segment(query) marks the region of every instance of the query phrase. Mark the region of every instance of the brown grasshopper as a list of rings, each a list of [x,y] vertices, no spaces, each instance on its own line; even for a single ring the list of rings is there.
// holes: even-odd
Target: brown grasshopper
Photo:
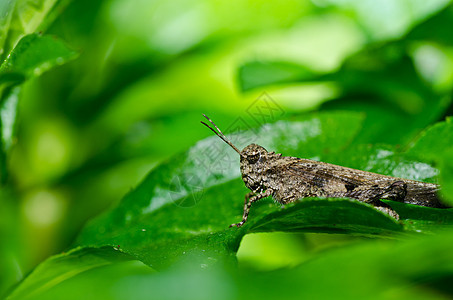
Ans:
[[[287,204],[306,197],[327,197],[338,198],[349,197],[369,204],[399,220],[398,214],[387,204],[380,200],[385,199],[423,206],[439,208],[447,208],[439,200],[437,193],[440,187],[435,184],[393,177],[312,160],[293,157],[286,157],[274,152],[269,152],[264,148],[256,144],[250,144],[241,151],[231,143],[209,117],[203,115],[217,130],[202,122],[220,138],[234,149],[240,156],[240,167],[242,175],[242,179],[251,192],[246,195],[242,220],[238,223],[229,225],[239,227],[246,222],[252,204],[260,199],[271,196],[281,204]]]

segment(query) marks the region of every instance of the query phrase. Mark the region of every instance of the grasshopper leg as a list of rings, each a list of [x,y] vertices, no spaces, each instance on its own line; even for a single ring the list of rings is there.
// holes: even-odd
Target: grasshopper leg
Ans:
[[[247,220],[250,209],[253,203],[263,198],[270,196],[273,192],[269,189],[261,193],[257,194],[253,192],[248,193],[245,197],[245,201],[243,215],[241,222],[233,224],[232,224],[228,227],[241,227]]]

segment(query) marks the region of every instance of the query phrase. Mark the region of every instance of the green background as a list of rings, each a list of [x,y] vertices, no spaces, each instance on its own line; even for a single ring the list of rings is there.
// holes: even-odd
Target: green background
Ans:
[[[0,2],[0,295],[9,299],[250,299],[296,298],[325,299],[449,299],[453,294],[453,209],[433,209],[388,201],[401,217],[399,222],[363,203],[346,199],[309,198],[280,208],[270,197],[254,204],[247,223],[239,229],[227,226],[241,220],[244,195],[248,192],[240,178],[238,154],[198,122],[207,114],[240,149],[253,142],[287,156],[308,158],[393,176],[441,184],[442,202],[453,207],[453,89],[453,6],[446,0],[415,1],[395,0],[232,1],[184,0],[173,1],[117,0],[5,0]]]

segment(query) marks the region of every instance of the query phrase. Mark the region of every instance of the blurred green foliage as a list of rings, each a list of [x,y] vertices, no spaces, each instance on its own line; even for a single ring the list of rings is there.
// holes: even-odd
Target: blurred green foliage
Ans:
[[[453,204],[453,135],[452,131],[453,39],[449,29],[453,23],[453,6],[446,0],[414,1],[395,0],[363,1],[316,0],[286,1],[137,1],[4,0],[0,4],[0,295],[12,299],[149,299],[180,299],[327,298],[385,298],[444,299],[452,296],[453,259],[451,255],[453,215],[451,209],[441,210],[389,202],[401,217],[400,223],[362,203],[345,199],[309,199],[280,208],[267,199],[256,204],[245,227],[227,228],[240,219],[245,188],[239,177],[238,155],[199,124],[202,112],[211,116],[239,148],[254,142],[286,155],[315,159],[364,170],[441,184],[444,202]]]

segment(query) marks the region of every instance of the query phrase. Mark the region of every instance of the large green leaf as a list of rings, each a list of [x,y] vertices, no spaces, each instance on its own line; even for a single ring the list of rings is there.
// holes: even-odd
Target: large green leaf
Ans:
[[[211,246],[221,252],[228,253],[224,246],[230,243],[231,250],[237,248],[240,237],[247,227],[237,230],[228,229],[228,225],[237,220],[241,210],[243,196],[247,191],[241,182],[236,179],[240,174],[237,154],[214,135],[213,137],[201,141],[187,152],[174,156],[171,160],[152,171],[138,187],[126,196],[117,208],[96,220],[86,228],[79,238],[79,244],[97,246],[107,244],[119,244],[125,252],[135,253],[150,264],[170,264],[172,259],[180,256],[184,251],[195,247],[199,244],[209,250],[206,244],[211,238]],[[332,113],[301,117],[296,121],[281,121],[231,136],[232,141],[241,148],[252,142],[256,142],[268,148],[290,155],[303,154],[308,157],[314,157],[320,153],[339,150],[351,140],[359,128],[362,118],[360,114]],[[341,133],[336,130],[346,123],[349,124]],[[183,242],[169,244],[169,239],[179,239]],[[172,255],[167,255],[162,252],[169,251],[170,246],[174,250]]]
[[[128,275],[146,274],[153,273],[152,269],[140,263],[134,262],[130,256],[112,248],[113,247],[95,249],[91,248],[78,249],[74,249],[69,252],[52,257],[41,264],[32,272],[22,284],[15,289],[8,299],[57,299],[62,297],[66,299],[84,299],[88,296],[92,299],[96,299],[95,296],[102,298],[107,296],[112,289],[117,279]],[[90,288],[87,288],[93,280],[101,277],[103,278],[101,286],[92,284]],[[67,295],[68,289],[72,285],[71,293]]]
[[[133,260],[127,262],[128,256],[110,248],[95,249],[89,248],[79,249],[50,258],[39,266],[13,292],[8,299],[180,299],[275,299],[283,295],[287,299],[387,299],[391,298],[412,299],[448,299],[453,293],[450,283],[453,273],[453,262],[451,254],[451,231],[433,236],[423,236],[416,239],[390,240],[371,240],[319,253],[297,267],[265,272],[257,272],[249,269],[219,268],[207,268],[184,264],[162,272],[158,272]]]
[[[453,262],[451,254],[451,231],[443,234],[398,242],[392,241],[372,241],[325,252],[293,269],[286,269],[263,273],[256,273],[242,272],[234,277],[239,299],[274,299],[282,295],[287,299],[415,299],[450,298],[453,291],[449,282],[453,273]]]
[[[123,251],[156,268],[160,269],[186,257],[199,264],[210,265],[234,260],[242,235],[251,232],[275,231],[338,232],[357,233],[365,235],[389,235],[403,233],[404,227],[393,219],[369,206],[355,201],[336,199],[306,199],[282,209],[267,200],[254,205],[247,224],[240,228],[228,228],[229,224],[239,221],[242,212],[243,198],[247,190],[239,178],[238,156],[234,151],[215,136],[200,142],[188,151],[174,157],[168,162],[153,170],[138,187],[127,195],[118,207],[91,222],[82,232],[78,239],[77,245],[96,247],[107,245],[119,245]],[[317,158],[341,156],[360,126],[362,118],[360,114],[336,112],[307,116],[291,121],[281,121],[231,136],[232,140],[241,147],[253,141],[273,150],[289,155]],[[388,160],[387,173],[403,168],[410,178],[419,173],[415,179],[429,179],[434,173],[429,167],[421,168],[419,163],[394,159],[388,154],[362,156],[363,162],[369,165],[377,165]],[[408,228],[415,231],[435,231],[438,223],[421,222],[422,227],[413,226]],[[394,206],[402,216],[410,220],[413,208],[408,205]],[[445,224],[451,226],[453,220],[450,211],[443,218]],[[431,210],[429,215],[439,216],[441,210]],[[347,166],[348,158],[345,154],[342,164]]]
[[[24,80],[30,78],[30,77],[39,75],[53,67],[63,64],[77,56],[77,52],[71,49],[56,37],[37,34],[31,34],[23,37],[0,67],[0,82],[7,82],[14,74],[15,78]]]

